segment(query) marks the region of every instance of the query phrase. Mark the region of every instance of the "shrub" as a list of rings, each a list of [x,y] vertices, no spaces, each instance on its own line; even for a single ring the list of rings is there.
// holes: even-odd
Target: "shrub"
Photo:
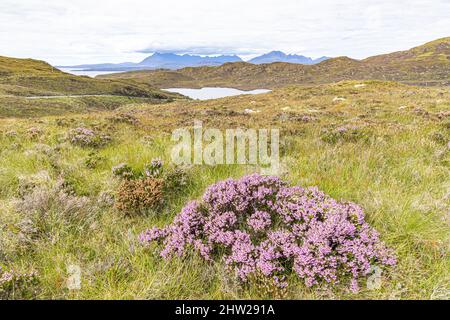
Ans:
[[[148,164],[144,166],[144,177],[162,178],[164,181],[164,188],[169,192],[174,195],[178,192],[183,191],[189,184],[191,180],[189,174],[187,167],[178,166],[164,167],[163,161],[158,158],[154,159]]]
[[[36,127],[32,127],[28,129],[27,129],[26,133],[28,138],[31,139],[36,139],[43,133],[42,129]]]
[[[126,213],[145,213],[147,210],[156,209],[163,203],[163,188],[164,184],[162,179],[158,179],[149,177],[149,178],[134,180],[124,180],[117,190],[115,207],[119,210]]]
[[[118,193],[130,194],[134,184],[136,186],[143,184],[145,180],[150,179],[149,181],[160,181],[163,185],[162,193],[166,193],[176,196],[177,193],[183,191],[189,184],[191,180],[189,173],[186,167],[172,166],[165,168],[162,159],[157,158],[145,165],[142,171],[136,173],[127,163],[122,163],[112,168],[113,175],[125,180],[136,180],[138,182],[122,183],[121,188]],[[133,208],[132,207],[131,203],[129,206],[125,204],[124,210],[126,206],[130,207],[124,211],[128,211]],[[121,204],[119,208],[123,208]],[[146,203],[149,200],[145,200]],[[142,208],[136,210],[141,210]]]
[[[120,114],[116,114],[109,118],[112,122],[121,123],[126,123],[132,125],[138,124],[139,122],[139,121],[134,115],[127,113],[118,113]]]
[[[41,143],[37,143],[33,145],[33,151],[43,154],[47,156],[51,156],[54,154],[54,150],[50,145]]]
[[[58,126],[62,126],[60,127],[67,126],[69,125],[69,123],[68,119],[64,118],[58,118],[56,119],[55,120],[55,124]]]
[[[107,191],[104,191],[100,193],[97,198],[97,205],[102,208],[106,208],[111,207],[114,205],[115,199],[114,194]]]
[[[69,139],[72,144],[77,145],[83,147],[99,147],[103,146],[107,144],[111,141],[111,137],[109,135],[101,133],[97,133],[93,130],[84,127],[80,127],[69,131]]]
[[[104,157],[99,156],[97,153],[91,152],[85,160],[85,164],[87,168],[91,169],[95,169],[99,164],[101,162],[104,160]]]
[[[326,129],[322,131],[321,135],[321,139],[325,142],[329,143],[334,144],[338,142],[357,142],[361,140],[366,142],[369,138],[369,133],[364,129],[357,126],[344,126],[333,129]]]
[[[36,294],[37,284],[37,276],[35,272],[25,273],[21,273],[14,270],[6,270],[0,266],[0,300],[13,299],[29,299],[34,298]]]
[[[187,168],[178,166],[176,166],[171,168],[166,171],[164,177],[165,185],[165,189],[173,193],[181,192],[189,185],[191,181],[190,174]]]
[[[159,158],[155,158],[149,163],[144,165],[143,171],[138,172],[134,172],[132,168],[128,164],[124,163],[120,163],[119,165],[112,167],[112,174],[120,178],[129,180],[137,178],[161,178],[163,175],[163,162]]]
[[[123,179],[127,179],[128,180],[133,178],[134,176],[133,170],[132,169],[128,164],[124,163],[120,163],[119,165],[113,167],[112,170],[113,175]]]
[[[26,176],[19,176],[18,179],[18,193],[20,197],[23,197],[32,192],[36,188],[41,185],[48,184],[51,179],[51,178],[48,171],[42,170],[35,174]]]
[[[307,123],[317,121],[317,118],[314,116],[306,114],[301,114],[289,112],[282,112],[273,117],[273,120],[276,121],[287,122],[287,121]]]
[[[176,217],[172,224],[164,228],[152,228],[141,234],[140,239],[144,245],[156,241],[163,245],[161,256],[168,259],[173,255],[183,256],[188,248],[194,248],[206,261],[221,257],[227,266],[242,282],[247,282],[250,277],[259,273],[271,278],[282,288],[288,285],[283,277],[293,272],[304,281],[308,287],[324,282],[335,284],[349,280],[352,291],[358,291],[358,278],[367,275],[374,264],[381,266],[390,266],[395,264],[395,259],[391,251],[380,241],[378,233],[365,222],[363,210],[354,203],[337,201],[315,188],[289,187],[277,177],[266,177],[254,174],[237,180],[229,179],[210,186],[203,195],[202,200],[189,202]]]
[[[96,208],[91,205],[91,201],[86,197],[79,197],[69,188],[64,180],[58,179],[55,183],[47,182],[22,189],[20,194],[20,198],[15,200],[15,207],[16,211],[24,216],[24,220],[18,226],[21,236],[26,243],[31,243],[34,239],[44,235],[51,236],[54,231],[55,225],[61,226],[64,225],[76,224],[80,228],[93,222],[97,212]]]
[[[88,205],[89,201],[88,197],[78,197],[65,187],[63,180],[59,180],[54,186],[40,186],[36,187],[30,192],[26,194],[16,203],[16,207],[20,212],[37,213],[41,215],[45,215],[51,211],[55,211],[62,215],[74,215],[72,216],[80,215]]]
[[[159,177],[162,175],[163,171],[163,162],[161,159],[157,158],[155,159],[153,159],[150,163],[145,165],[144,168],[144,172],[145,176],[150,177]]]
[[[430,138],[438,143],[442,144],[444,145],[448,143],[449,139],[446,135],[438,131],[437,131],[430,133]]]

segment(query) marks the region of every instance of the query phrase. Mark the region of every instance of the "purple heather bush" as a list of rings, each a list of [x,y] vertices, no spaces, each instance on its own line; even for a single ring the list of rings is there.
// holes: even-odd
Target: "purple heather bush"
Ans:
[[[182,256],[189,250],[195,249],[205,260],[222,259],[228,269],[232,270],[241,281],[246,282],[256,273],[272,279],[281,287],[287,287],[287,276],[294,272],[309,287],[326,282],[331,284],[348,283],[353,292],[358,291],[358,278],[369,274],[372,266],[386,267],[395,265],[396,261],[394,254],[380,241],[378,232],[365,222],[363,210],[354,203],[337,201],[315,188],[290,187],[278,177],[253,174],[236,180],[228,179],[209,186],[201,200],[189,202],[174,219],[173,223],[163,228],[151,228],[140,235],[141,242],[146,246],[155,241],[162,245],[161,256],[168,260],[174,255]]]
[[[101,147],[107,144],[111,141],[111,137],[106,134],[96,132],[90,128],[79,127],[69,131],[68,136],[69,140],[72,144],[77,145],[83,147]]]
[[[36,139],[43,133],[42,129],[35,127],[30,127],[26,132],[28,138],[32,139]]]
[[[157,158],[153,159],[152,160],[152,161],[144,166],[144,173],[146,177],[152,177],[156,178],[161,176],[163,169],[163,162],[161,159]]]

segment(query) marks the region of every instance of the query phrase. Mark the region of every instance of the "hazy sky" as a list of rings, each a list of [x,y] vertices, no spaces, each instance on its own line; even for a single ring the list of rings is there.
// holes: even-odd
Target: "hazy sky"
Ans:
[[[280,50],[314,57],[346,55],[355,58],[361,58],[377,54],[406,49],[440,37],[450,36],[450,0],[282,0],[157,0],[0,0],[0,55],[39,58],[54,64],[68,64],[108,62],[139,61],[153,51],[170,51],[202,54],[233,53],[247,57],[273,50]]]

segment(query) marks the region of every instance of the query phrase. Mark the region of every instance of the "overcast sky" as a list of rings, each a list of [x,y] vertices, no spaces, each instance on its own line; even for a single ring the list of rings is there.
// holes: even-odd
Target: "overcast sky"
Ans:
[[[450,0],[269,0],[126,0],[0,0],[0,55],[41,59],[57,65],[66,64],[109,62],[139,61],[154,51],[167,51],[202,54],[233,53],[247,57],[275,50],[315,57],[346,55],[355,58],[362,58],[377,54],[406,49],[440,37],[450,36]]]

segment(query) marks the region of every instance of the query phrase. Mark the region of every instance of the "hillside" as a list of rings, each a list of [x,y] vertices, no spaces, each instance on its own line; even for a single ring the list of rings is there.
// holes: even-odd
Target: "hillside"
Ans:
[[[208,86],[219,86],[232,87],[240,89],[275,88],[293,84],[315,84],[328,83],[346,80],[387,80],[422,85],[450,85],[450,37],[439,39],[409,50],[371,57],[363,60],[356,60],[346,57],[340,57],[329,59],[313,65],[292,64],[280,62],[257,65],[243,62],[229,63],[216,67],[185,68],[175,71],[164,70],[146,71],[139,71],[100,76],[101,78],[120,79],[133,79],[159,88],[180,87],[196,88]]]
[[[0,93],[4,95],[13,95],[26,96],[33,95],[37,96],[41,95],[45,96],[58,95],[90,95],[94,94],[99,95],[123,95],[137,97],[159,98],[163,99],[168,96],[164,93],[146,84],[130,81],[93,79],[93,78],[77,76],[65,73],[53,67],[45,62],[29,59],[20,59],[0,57]]]
[[[142,102],[142,98],[148,102],[166,102],[178,96],[163,92],[148,84],[140,82],[136,82],[131,79],[96,79],[68,74],[57,69],[45,62],[29,59],[19,59],[4,57],[0,57],[0,116],[20,115],[25,116],[46,111],[51,110],[58,112],[58,108],[65,112],[70,110],[114,108],[121,105],[125,102]]]

